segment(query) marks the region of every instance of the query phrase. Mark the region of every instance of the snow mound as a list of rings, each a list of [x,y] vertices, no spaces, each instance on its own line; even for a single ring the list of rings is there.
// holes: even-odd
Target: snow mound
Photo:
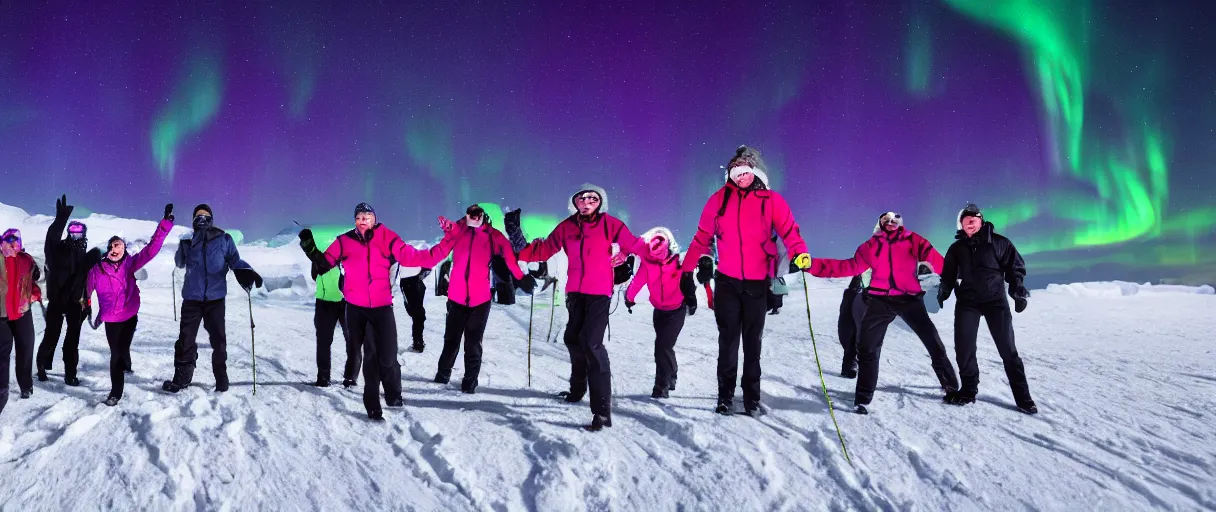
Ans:
[[[1149,283],[1140,284],[1122,281],[1110,281],[1106,282],[1087,282],[1067,284],[1050,284],[1044,292],[1048,293],[1070,295],[1076,297],[1117,297],[1144,294],[1187,294],[1210,295],[1216,294],[1216,289],[1209,285],[1195,286],[1153,284]]]

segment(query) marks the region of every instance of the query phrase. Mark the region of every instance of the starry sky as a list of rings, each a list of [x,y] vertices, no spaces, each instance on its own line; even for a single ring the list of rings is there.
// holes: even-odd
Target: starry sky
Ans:
[[[523,208],[531,236],[566,214],[567,198],[586,181],[608,188],[613,211],[639,233],[655,225],[669,226],[686,245],[705,200],[722,183],[723,167],[740,143],[762,150],[775,188],[788,198],[814,256],[847,257],[870,233],[878,214],[893,209],[943,250],[952,241],[956,212],[971,200],[1023,250],[1033,275],[1216,282],[1216,65],[1215,2],[926,0],[749,2],[468,2],[170,1],[149,2],[0,2],[0,202],[51,215],[57,195],[66,192],[78,211],[155,219],[166,202],[213,205],[218,225],[264,239],[294,224],[348,224],[356,202],[375,205],[381,221],[408,238],[431,238],[436,215],[458,216],[473,201]]]

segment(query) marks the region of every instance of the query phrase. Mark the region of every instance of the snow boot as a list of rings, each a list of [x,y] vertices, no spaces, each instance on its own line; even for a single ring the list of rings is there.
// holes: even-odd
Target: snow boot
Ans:
[[[590,425],[582,427],[586,430],[592,432],[598,432],[607,427],[612,427],[611,417],[607,416],[593,415],[593,419]]]
[[[563,400],[568,403],[576,403],[582,400],[584,396],[585,392],[561,391],[557,396]]]
[[[112,407],[117,405],[120,399],[116,397],[110,396],[103,402],[104,405]]]
[[[448,384],[450,381],[450,373],[446,372],[440,371],[436,373],[436,374],[433,380],[435,383],[442,384]]]
[[[1022,402],[1017,404],[1017,408],[1019,411],[1029,415],[1033,415],[1038,413],[1037,407],[1033,400],[1028,400],[1030,401]]]
[[[344,379],[343,382],[343,387],[347,389],[358,386],[357,385],[357,380],[353,379]]]
[[[943,401],[949,404],[961,406],[974,403],[975,401],[975,395],[969,393],[958,391],[948,392],[947,393]]]
[[[719,402],[717,406],[714,411],[715,413],[723,415],[731,415],[732,413],[731,402]]]
[[[864,404],[859,404],[855,406],[854,412],[857,414],[863,415],[867,415],[868,411]]]
[[[386,399],[386,406],[394,408],[399,408],[404,407],[404,402],[403,398],[399,397],[393,399]]]
[[[37,377],[38,381],[42,382],[46,382],[49,380],[47,375],[45,371],[42,367],[38,367],[37,372]]]
[[[669,392],[668,388],[659,386],[661,387],[655,387],[652,391],[651,398],[658,399],[664,399],[669,398]]]
[[[172,381],[164,381],[162,386],[162,390],[171,393],[177,393],[182,390],[189,386],[189,384],[184,385],[180,385]]]
[[[383,421],[384,419],[383,412],[378,410],[376,411],[369,411],[368,416],[369,420],[376,421]]]
[[[749,402],[745,403],[745,409],[744,414],[748,416],[758,416],[760,413],[760,404],[759,400],[754,402]]]
[[[30,398],[33,392],[33,388],[26,390],[21,390],[20,395],[20,399],[26,399]]]
[[[73,376],[74,377],[65,377],[64,381],[66,386],[76,387],[81,385],[80,381],[77,377]]]
[[[328,376],[319,375],[315,383],[310,384],[315,387],[329,387],[331,383]]]
[[[471,380],[466,379],[462,380],[461,391],[467,394],[475,394],[478,385],[478,381],[475,379]]]
[[[854,359],[854,361],[847,361],[842,364],[841,376],[847,379],[856,379],[858,372],[857,367],[857,363]]]

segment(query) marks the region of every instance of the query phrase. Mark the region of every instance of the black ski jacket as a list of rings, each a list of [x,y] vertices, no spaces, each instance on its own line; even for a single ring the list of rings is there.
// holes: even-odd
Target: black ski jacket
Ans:
[[[67,217],[55,219],[48,229],[44,250],[46,261],[46,289],[48,301],[52,303],[79,303],[84,297],[88,272],[91,266],[86,256],[85,243],[74,244],[69,240],[61,239],[68,222]]]
[[[975,303],[986,302],[1001,299],[1006,291],[1005,283],[1009,285],[1008,292],[1011,298],[1026,298],[1030,295],[1022,284],[1026,274],[1025,263],[1014,245],[1005,237],[995,233],[993,224],[986,221],[974,237],[968,237],[960,229],[956,235],[956,240],[949,248],[946,254],[939,295],[939,299],[943,301],[949,297],[952,291],[957,291],[959,300]]]

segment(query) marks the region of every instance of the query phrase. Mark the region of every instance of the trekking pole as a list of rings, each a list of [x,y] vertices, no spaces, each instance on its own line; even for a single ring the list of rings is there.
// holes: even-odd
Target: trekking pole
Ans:
[[[851,459],[847,451],[846,444],[835,417],[832,402],[828,394],[817,350],[817,346],[815,340],[809,302],[809,290],[805,274],[801,277],[804,287],[804,294],[806,301],[806,309],[811,340],[824,396],[829,408],[829,412],[839,438],[841,445],[842,451],[847,461],[852,465]]]
[[[531,387],[531,378],[532,356],[532,333],[534,302],[534,296],[530,295],[529,317],[527,346],[528,350],[528,357],[527,384],[530,389]]]
[[[557,281],[558,280],[554,279],[553,284],[553,288],[551,291],[551,295],[550,322],[548,331],[546,337],[546,343],[550,340],[554,323],[555,307],[555,299],[557,291]]]
[[[249,314],[251,333],[251,350],[253,382],[253,395],[256,395],[256,345],[255,326],[252,311],[251,293],[246,289],[249,309]]]
[[[171,289],[173,297],[173,305],[174,319],[175,323],[178,319],[177,317],[176,300],[176,265],[172,272],[172,282]]]

